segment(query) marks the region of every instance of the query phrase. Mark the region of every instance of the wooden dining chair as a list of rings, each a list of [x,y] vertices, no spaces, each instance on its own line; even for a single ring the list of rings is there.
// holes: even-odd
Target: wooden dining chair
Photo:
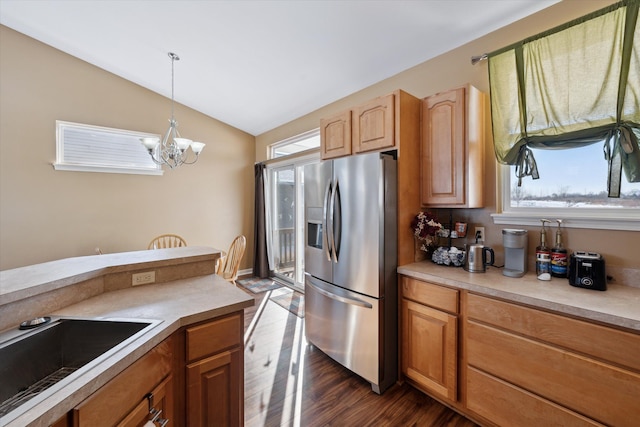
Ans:
[[[242,235],[238,235],[233,241],[226,256],[220,258],[217,269],[217,274],[221,276],[226,280],[236,285],[236,282],[240,263],[243,257],[246,247],[246,238]]]
[[[186,247],[187,245],[186,241],[180,236],[175,234],[165,234],[155,237],[149,244],[147,249],[159,249],[179,247]]]

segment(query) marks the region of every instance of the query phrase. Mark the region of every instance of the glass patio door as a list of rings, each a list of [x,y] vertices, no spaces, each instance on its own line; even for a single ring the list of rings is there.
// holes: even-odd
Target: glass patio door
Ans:
[[[267,194],[267,204],[269,211],[267,221],[268,242],[270,255],[270,265],[276,277],[299,290],[304,290],[304,165],[318,161],[317,155],[310,159],[306,158],[273,165],[267,167],[267,179],[269,190]]]
[[[273,265],[273,270],[276,276],[294,285],[296,277],[296,241],[295,237],[296,217],[296,175],[295,166],[288,165],[278,168],[274,168],[269,171],[271,187],[271,211],[270,220],[271,250]]]

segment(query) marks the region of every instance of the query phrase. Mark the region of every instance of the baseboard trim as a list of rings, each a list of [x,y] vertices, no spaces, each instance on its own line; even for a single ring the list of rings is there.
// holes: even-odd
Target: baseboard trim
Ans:
[[[238,273],[238,277],[245,276],[251,276],[253,273],[253,269],[251,268],[249,269],[239,270]]]

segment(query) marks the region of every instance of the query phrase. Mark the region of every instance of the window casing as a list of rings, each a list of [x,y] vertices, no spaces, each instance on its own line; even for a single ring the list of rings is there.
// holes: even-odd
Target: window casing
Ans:
[[[147,137],[160,137],[158,135],[126,130],[61,121],[56,121],[56,161],[53,165],[56,170],[71,171],[157,175],[163,175],[162,167],[153,162],[146,149],[140,142],[140,138]]]

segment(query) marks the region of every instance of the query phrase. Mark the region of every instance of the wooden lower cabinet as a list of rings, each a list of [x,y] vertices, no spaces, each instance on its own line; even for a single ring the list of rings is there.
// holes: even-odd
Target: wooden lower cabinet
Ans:
[[[402,289],[401,308],[401,339],[402,345],[401,372],[418,387],[436,396],[452,401],[457,401],[458,331],[457,327],[458,291],[404,277],[401,280]],[[443,311],[447,310],[455,314]]]
[[[206,426],[241,426],[244,422],[244,391],[243,314],[239,312],[210,322],[206,322],[186,329],[186,397],[187,425],[191,427]]]
[[[401,276],[401,317],[400,344],[402,373],[408,382],[483,426],[637,426],[640,419],[640,334],[525,306],[435,284]]]
[[[244,315],[243,310],[180,329],[139,359],[54,423],[52,427],[98,427],[107,426],[130,427],[143,427],[153,416],[150,412],[150,403],[161,412],[157,419],[167,419],[166,427],[231,426],[241,426],[244,422],[244,351],[243,347]],[[160,421],[156,420],[155,426],[161,426]]]
[[[402,370],[406,377],[414,381],[423,388],[441,397],[456,401],[457,395],[457,317],[438,310],[433,309],[411,301],[402,299],[403,331],[402,337],[403,343]]]
[[[168,426],[173,426],[173,390],[171,386],[170,377],[173,356],[172,352],[171,337],[158,345],[110,381],[72,410],[71,418],[73,427],[89,427],[123,425],[129,426],[142,425],[149,420],[148,393],[159,393],[154,402],[159,403],[163,410],[163,418],[169,418]],[[136,424],[137,419],[142,421],[139,409],[146,406],[146,416],[144,422]]]
[[[469,294],[465,334],[467,380],[466,389],[466,408],[500,425],[538,426],[543,425],[594,425],[637,426],[640,419],[640,375],[637,369],[637,357],[640,344],[640,336],[626,332],[477,295]],[[611,348],[606,347],[612,336],[622,340]],[[630,359],[635,367],[621,364]]]
[[[244,384],[237,381],[238,377],[242,375],[241,350],[237,348],[204,359],[187,366],[187,418],[190,426],[234,426],[243,425],[240,417],[242,414],[240,398],[243,394],[241,389]]]

